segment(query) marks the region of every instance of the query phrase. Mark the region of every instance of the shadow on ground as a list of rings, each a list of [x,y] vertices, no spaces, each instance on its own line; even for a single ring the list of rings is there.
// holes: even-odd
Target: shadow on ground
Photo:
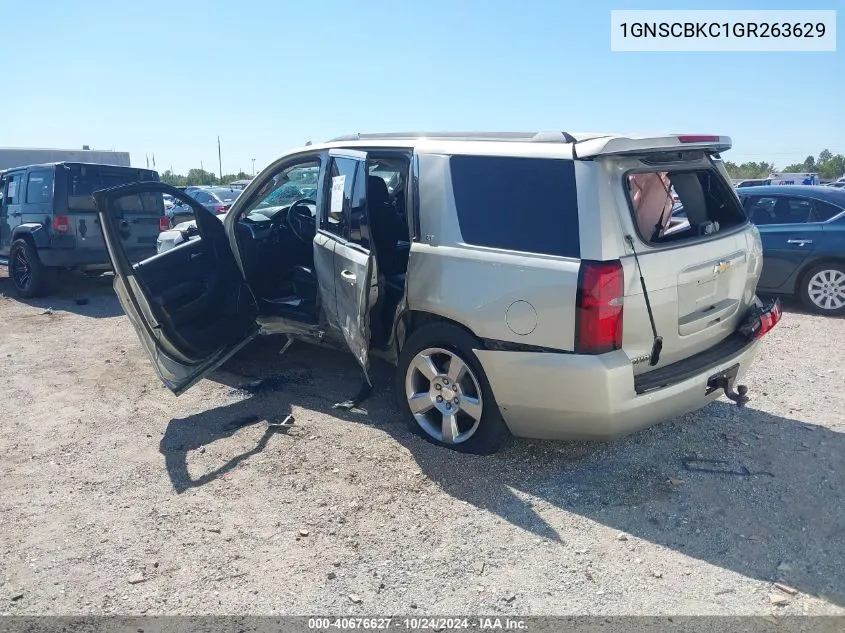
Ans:
[[[30,299],[24,299],[18,296],[5,267],[0,267],[0,293],[21,303],[45,310],[49,309],[73,313],[88,317],[103,318],[119,316],[125,314],[112,288],[113,278],[110,272],[98,277],[91,277],[77,271],[61,271],[47,296]]]
[[[331,405],[357,391],[359,375],[352,357],[296,343],[280,360],[277,345],[265,340],[236,357],[214,379],[237,388],[263,376],[266,380],[254,395],[236,403],[182,419],[172,419],[160,444],[174,488],[179,492],[206,483],[261,450],[273,433],[284,432],[272,426],[295,405],[382,429],[411,451],[423,472],[446,493],[542,537],[561,540],[552,523],[556,508],[581,515],[602,524],[760,581],[781,580],[802,591],[845,606],[845,434],[751,408],[741,409],[717,401],[704,410],[609,444],[514,440],[503,452],[491,457],[468,456],[435,447],[410,433],[390,394],[391,368],[379,365],[374,372],[376,392],[365,404],[366,414],[339,412]],[[198,480],[191,480],[185,462],[187,452],[226,436],[249,424],[266,424],[268,429],[254,448]]]

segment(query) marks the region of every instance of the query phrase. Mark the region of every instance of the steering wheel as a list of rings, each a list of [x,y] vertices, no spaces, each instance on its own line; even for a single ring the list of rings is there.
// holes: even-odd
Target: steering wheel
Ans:
[[[311,211],[305,204],[311,204],[316,206],[316,201],[310,198],[302,198],[293,202],[290,206],[287,213],[286,221],[292,232],[296,238],[305,243],[309,243],[313,240],[316,233],[316,217],[311,215]]]

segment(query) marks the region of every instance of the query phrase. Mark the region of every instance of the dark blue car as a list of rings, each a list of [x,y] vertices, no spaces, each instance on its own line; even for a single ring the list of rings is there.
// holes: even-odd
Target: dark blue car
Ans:
[[[758,284],[758,292],[765,294],[790,295],[798,297],[809,310],[826,315],[845,315],[845,190],[819,186],[760,186],[737,191],[749,218],[759,229],[763,241],[764,259],[762,274]]]

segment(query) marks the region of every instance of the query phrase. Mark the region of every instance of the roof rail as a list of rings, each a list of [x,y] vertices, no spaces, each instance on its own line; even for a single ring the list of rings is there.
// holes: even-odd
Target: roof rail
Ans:
[[[548,132],[401,132],[379,133],[354,133],[332,138],[327,142],[337,142],[366,140],[415,139],[419,138],[438,139],[473,140],[506,141],[556,142],[565,143],[573,143],[577,140],[567,132],[552,131]]]

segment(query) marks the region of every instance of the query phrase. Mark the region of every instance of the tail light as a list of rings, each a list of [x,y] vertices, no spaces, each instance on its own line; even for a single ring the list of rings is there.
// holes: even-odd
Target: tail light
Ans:
[[[623,324],[624,277],[621,262],[617,261],[583,261],[580,268],[576,302],[576,313],[575,352],[583,354],[600,354],[618,349],[622,347]]]
[[[55,215],[53,222],[53,228],[56,232],[61,233],[67,233],[70,228],[70,224],[69,217],[65,215]]]
[[[677,137],[680,143],[693,143],[714,142],[718,142],[721,138],[717,135],[695,135],[690,134],[686,135],[678,135]]]
[[[159,221],[159,231],[162,232],[169,230],[170,226],[169,218],[166,216],[160,216]]]
[[[218,213],[225,213],[229,210],[230,206],[231,205],[220,205],[215,207],[215,211]]]
[[[761,326],[755,335],[755,338],[760,338],[773,329],[780,320],[782,315],[782,309],[780,303],[776,302],[772,309],[764,313],[760,317],[760,322]]]

